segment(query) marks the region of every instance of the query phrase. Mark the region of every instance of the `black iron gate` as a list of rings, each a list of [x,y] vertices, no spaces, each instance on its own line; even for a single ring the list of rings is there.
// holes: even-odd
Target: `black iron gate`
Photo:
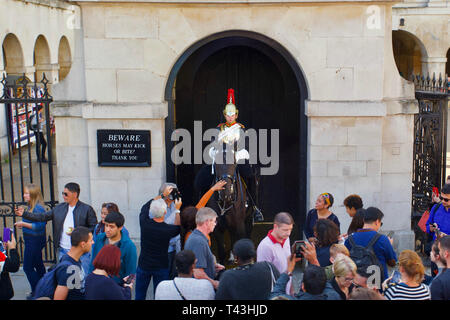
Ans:
[[[16,228],[15,223],[20,220],[14,213],[14,206],[26,206],[23,195],[25,185],[32,183],[40,187],[43,197],[46,210],[50,210],[56,205],[54,185],[54,163],[52,153],[53,128],[49,107],[53,99],[48,90],[48,81],[44,74],[41,83],[33,83],[25,75],[19,76],[4,75],[0,87],[0,105],[4,105],[6,136],[6,142],[1,144],[0,157],[0,191],[1,195],[0,206],[0,221],[1,231],[5,227],[13,228],[21,261],[23,262],[24,242],[21,228]],[[52,223],[48,222],[46,229],[46,245],[44,249],[44,262],[55,262],[52,234]],[[45,153],[42,148],[47,144]]]
[[[443,80],[440,74],[438,81],[433,74],[433,78],[417,75],[413,79],[415,86],[415,96],[419,104],[419,113],[415,115],[414,124],[414,144],[412,188],[412,227],[416,234],[416,239],[421,240],[422,248],[426,240],[426,235],[418,228],[417,224],[424,212],[432,207],[432,191],[434,186],[440,189],[445,182],[447,133],[448,86],[447,76]]]

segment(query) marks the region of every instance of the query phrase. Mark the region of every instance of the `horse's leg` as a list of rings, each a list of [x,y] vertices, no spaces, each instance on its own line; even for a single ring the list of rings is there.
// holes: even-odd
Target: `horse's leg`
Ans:
[[[217,220],[217,224],[213,232],[214,239],[216,240],[218,257],[219,263],[223,265],[225,262],[226,256],[224,236],[225,229],[223,224],[225,223],[223,217],[218,217]]]

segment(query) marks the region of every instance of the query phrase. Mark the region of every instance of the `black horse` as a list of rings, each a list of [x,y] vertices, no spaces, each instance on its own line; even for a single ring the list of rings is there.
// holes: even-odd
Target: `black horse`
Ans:
[[[218,215],[216,226],[212,235],[217,247],[218,260],[222,264],[224,264],[234,243],[241,238],[250,238],[251,231],[253,226],[252,211],[253,206],[249,205],[247,190],[247,185],[240,172],[238,165],[235,161],[223,161],[223,163],[215,163],[204,168],[204,170],[209,170],[208,174],[210,174],[213,166],[213,180],[211,186],[222,179],[226,181],[224,189],[214,193],[206,205],[215,210]],[[225,245],[225,234],[228,230],[231,244],[227,249]],[[219,151],[215,158],[224,157],[226,152]]]

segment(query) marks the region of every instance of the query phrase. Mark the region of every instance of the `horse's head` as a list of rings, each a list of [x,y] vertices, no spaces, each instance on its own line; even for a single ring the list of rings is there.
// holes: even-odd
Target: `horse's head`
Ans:
[[[235,200],[237,191],[236,188],[236,179],[237,181],[236,168],[237,164],[234,160],[234,154],[232,158],[234,161],[226,161],[226,155],[223,155],[227,152],[217,152],[215,159],[214,167],[215,177],[215,183],[221,180],[223,180],[227,182],[223,190],[219,190],[219,199],[223,201],[225,205],[226,204],[233,203]],[[224,161],[217,161],[218,157],[223,157],[220,159],[224,159]]]

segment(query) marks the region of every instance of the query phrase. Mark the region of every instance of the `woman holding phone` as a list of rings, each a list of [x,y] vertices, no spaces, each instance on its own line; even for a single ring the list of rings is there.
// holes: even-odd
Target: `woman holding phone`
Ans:
[[[23,229],[23,236],[25,244],[24,253],[23,268],[29,282],[32,291],[27,299],[31,297],[37,284],[40,279],[46,272],[42,257],[42,250],[45,246],[46,241],[45,236],[45,232],[46,222],[33,222],[23,218],[22,221],[16,222],[15,226]],[[23,197],[27,204],[27,211],[37,214],[41,214],[45,213],[43,198],[39,187],[33,184],[29,184],[24,187],[24,193]]]
[[[132,274],[124,278],[124,283],[122,287],[112,279],[112,276],[118,276],[119,274],[121,263],[121,250],[115,245],[107,244],[98,253],[93,262],[94,269],[93,272],[88,275],[85,281],[85,288],[86,300],[131,300],[131,293],[135,275]]]

